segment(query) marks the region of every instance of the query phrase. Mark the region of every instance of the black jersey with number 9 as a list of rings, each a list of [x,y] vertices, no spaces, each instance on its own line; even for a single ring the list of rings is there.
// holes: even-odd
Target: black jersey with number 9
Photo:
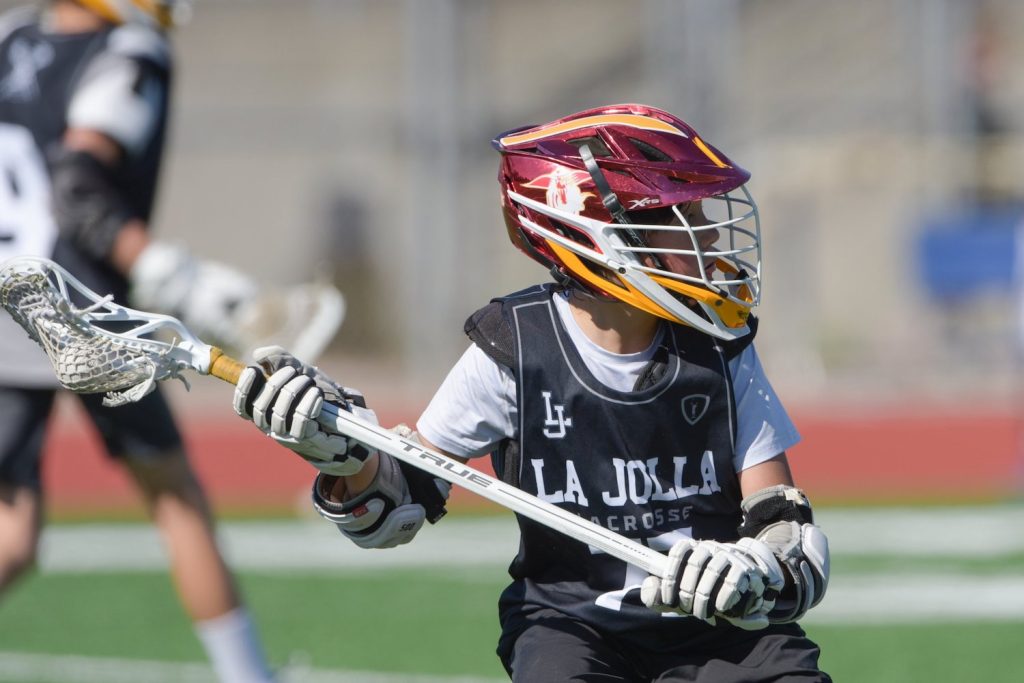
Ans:
[[[166,125],[171,62],[168,43],[161,33],[137,25],[107,26],[100,30],[80,33],[59,33],[46,30],[44,15],[32,7],[9,12],[0,19],[0,262],[14,256],[34,255],[54,258],[93,289],[124,299],[126,280],[107,264],[88,257],[60,235],[52,213],[49,161],[69,128],[94,130],[112,139],[123,150],[122,161],[113,172],[115,183],[133,215],[147,222],[153,209]],[[44,359],[23,334],[6,325],[0,331],[0,382],[25,386],[52,385],[52,374]]]

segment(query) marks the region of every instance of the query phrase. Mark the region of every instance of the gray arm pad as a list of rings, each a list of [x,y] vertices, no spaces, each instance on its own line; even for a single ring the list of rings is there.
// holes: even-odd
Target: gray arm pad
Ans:
[[[787,575],[786,585],[768,616],[770,623],[782,623],[796,621],[823,599],[828,584],[830,558],[827,538],[820,528],[814,524],[810,504],[801,490],[787,486],[773,486],[745,498],[741,505],[745,518],[740,528],[741,535],[754,537],[770,548]]]
[[[114,171],[87,152],[70,150],[60,147],[52,154],[50,161],[53,195],[53,211],[60,232],[93,259],[104,260],[108,257],[118,234],[132,214],[114,178]]]
[[[314,507],[321,516],[336,524],[340,532],[362,548],[388,548],[407,543],[415,536],[425,520],[424,506],[412,503],[405,478],[395,459],[384,453],[380,453],[378,470],[370,486],[352,499],[339,503],[331,501],[326,494],[338,478],[330,475],[320,474],[315,481],[312,494]]]

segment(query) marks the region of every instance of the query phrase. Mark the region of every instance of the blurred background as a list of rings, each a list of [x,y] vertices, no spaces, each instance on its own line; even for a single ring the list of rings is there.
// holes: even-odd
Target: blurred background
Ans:
[[[333,276],[349,296],[349,317],[335,350],[380,358],[402,376],[434,382],[463,348],[462,320],[488,297],[547,278],[545,273],[510,247],[497,209],[493,137],[502,131],[607,103],[639,100],[679,114],[753,174],[752,188],[762,210],[767,279],[758,346],[783,394],[793,400],[862,399],[874,403],[921,395],[953,400],[1003,398],[1013,389],[1018,298],[1012,287],[1012,236],[1024,189],[1024,6],[1012,0],[867,0],[855,3],[814,0],[487,1],[479,0],[199,0],[193,21],[175,34],[179,60],[175,124],[158,225],[162,233],[278,281],[298,281],[316,267]]]
[[[758,347],[773,383],[804,429],[807,451],[796,458],[850,468],[849,476],[808,475],[826,496],[838,482],[860,495],[902,496],[901,472],[944,469],[950,494],[1017,493],[1024,481],[1016,424],[1024,329],[1016,236],[1024,211],[1024,8],[1014,0],[867,0],[855,3],[813,0],[557,0],[207,0],[196,3],[193,21],[175,34],[180,62],[171,149],[157,223],[160,234],[281,283],[305,280],[312,271],[335,280],[347,296],[348,318],[324,366],[399,419],[412,420],[466,344],[461,323],[489,298],[548,278],[545,272],[510,246],[497,206],[496,158],[489,141],[500,132],[606,103],[639,101],[674,111],[754,175],[750,186],[760,206],[765,244],[765,286]],[[974,470],[956,472],[963,459],[975,461]]]
[[[951,547],[907,549],[903,533],[992,539],[981,572],[999,574],[988,589],[1010,627],[978,639],[992,647],[1024,636],[1024,546],[1018,536],[1024,476],[1021,403],[1024,367],[1024,2],[1010,0],[197,0],[192,21],[174,33],[178,64],[172,131],[155,226],[159,235],[283,285],[319,276],[335,281],[347,297],[348,319],[320,365],[341,382],[362,389],[384,424],[414,420],[465,345],[463,319],[488,299],[548,278],[546,273],[510,245],[499,213],[492,137],[509,129],[608,103],[635,101],[666,108],[752,173],[750,188],[760,207],[765,257],[764,296],[757,345],[768,374],[805,438],[790,455],[799,482],[834,519],[840,568],[916,567],[948,554],[960,570],[967,561]],[[229,392],[214,381],[196,381],[191,393],[172,387],[199,470],[219,510],[228,518],[305,514],[309,473],[231,416]],[[132,516],[133,494],[81,430],[75,408],[65,404],[51,441],[47,475],[56,519]],[[889,527],[891,505],[924,504],[881,550],[855,533]],[[966,680],[898,661],[885,673],[844,680]],[[822,637],[881,648],[892,639],[821,628]],[[849,650],[849,671],[865,666],[864,651]],[[1024,670],[1000,652],[1011,681]],[[458,494],[454,508],[487,510]],[[929,512],[936,504],[962,506],[951,512]],[[943,626],[918,638],[934,643]],[[902,564],[883,553],[918,557]]]

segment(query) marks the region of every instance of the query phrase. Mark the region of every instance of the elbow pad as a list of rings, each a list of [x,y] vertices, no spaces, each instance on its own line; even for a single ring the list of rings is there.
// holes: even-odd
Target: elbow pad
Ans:
[[[340,532],[359,546],[365,548],[390,548],[410,542],[428,518],[428,508],[413,498],[407,481],[397,461],[385,453],[380,453],[378,471],[369,487],[352,499],[339,503],[329,500],[326,494],[337,478],[322,474],[317,477],[313,487],[313,505],[319,514],[335,524]],[[443,482],[444,486],[436,485],[435,490],[441,493],[442,498],[447,498],[447,482]],[[440,516],[429,519],[432,524]]]
[[[813,515],[809,502],[803,492],[793,487],[781,485],[767,488],[748,497],[742,501],[743,521],[739,529],[740,536],[755,538],[770,548],[786,575],[786,584],[768,615],[770,623],[784,623],[798,620],[811,608],[818,604],[824,596],[829,580],[829,551],[827,538],[820,528],[813,523]]]
[[[133,215],[117,183],[114,170],[89,153],[60,147],[50,155],[50,169],[53,193],[52,201],[55,220],[62,236],[71,242],[93,259],[104,260],[108,258],[117,235],[125,224]]]

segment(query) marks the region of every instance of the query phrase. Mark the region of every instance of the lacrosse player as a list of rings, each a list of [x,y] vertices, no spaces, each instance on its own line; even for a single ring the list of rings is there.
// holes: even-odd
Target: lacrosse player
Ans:
[[[55,0],[40,6],[13,10],[0,20],[0,259],[31,254],[53,258],[90,286],[121,301],[132,295],[137,305],[178,315],[210,337],[234,349],[252,348],[254,340],[245,336],[246,324],[255,322],[266,299],[248,278],[221,265],[196,259],[183,249],[151,240],[147,232],[163,149],[173,66],[165,31],[173,24],[182,3],[165,0]],[[81,397],[110,454],[119,459],[139,486],[169,554],[171,570],[179,596],[222,682],[257,683],[273,680],[255,630],[216,542],[209,504],[184,454],[182,441],[164,398],[156,391],[140,403],[112,409],[100,407],[100,396]],[[0,588],[6,588],[33,564],[42,523],[40,453],[57,385],[45,356],[5,314],[0,317]]]
[[[502,158],[498,177],[506,226],[514,246],[548,269],[555,281],[495,299],[470,317],[465,329],[472,342],[417,422],[419,442],[463,461],[490,453],[498,476],[524,491],[669,555],[665,573],[656,577],[520,516],[521,547],[510,568],[512,583],[501,596],[499,656],[514,682],[582,681],[830,681],[818,666],[819,650],[796,623],[824,595],[829,573],[828,545],[803,492],[795,487],[784,452],[800,438],[757,360],[753,343],[758,321],[749,314],[760,298],[760,236],[757,209],[746,187],[750,175],[705,141],[685,122],[666,112],[640,104],[598,108],[500,135],[493,143]],[[257,351],[261,366],[244,370],[234,396],[236,411],[319,468],[312,495],[316,509],[359,546],[381,549],[408,542],[423,524],[443,513],[444,488],[382,453],[327,431],[313,420],[327,400],[371,418],[360,397],[277,348]]]

